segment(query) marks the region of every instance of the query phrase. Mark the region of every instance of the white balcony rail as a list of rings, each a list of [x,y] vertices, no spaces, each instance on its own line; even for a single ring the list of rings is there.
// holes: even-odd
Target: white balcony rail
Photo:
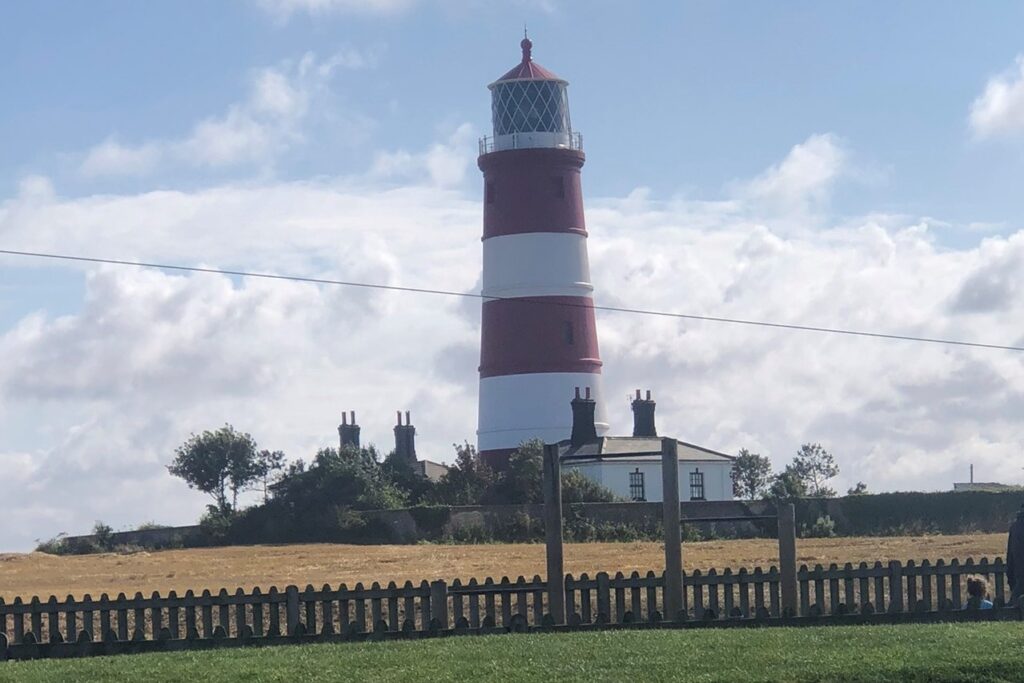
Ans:
[[[583,151],[583,145],[582,134],[577,131],[572,131],[564,135],[564,142],[552,145],[548,144],[538,144],[535,139],[536,133],[515,133],[499,136],[485,136],[479,139],[479,155],[483,155],[498,151],[513,149],[522,149],[544,147]],[[557,135],[560,139],[563,135]]]

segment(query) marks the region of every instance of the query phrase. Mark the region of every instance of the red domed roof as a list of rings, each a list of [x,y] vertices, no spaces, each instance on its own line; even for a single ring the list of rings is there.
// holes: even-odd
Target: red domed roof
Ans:
[[[526,37],[521,41],[522,55],[522,59],[521,63],[496,80],[495,83],[512,80],[541,80],[564,81],[552,72],[538,64],[532,61],[531,53],[532,47],[532,42]]]

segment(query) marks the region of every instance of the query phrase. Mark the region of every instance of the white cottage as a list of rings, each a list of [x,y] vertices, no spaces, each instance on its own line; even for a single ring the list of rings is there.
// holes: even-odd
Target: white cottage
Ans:
[[[620,496],[629,500],[653,502],[662,502],[661,440],[657,435],[654,420],[655,403],[648,392],[645,399],[638,392],[633,402],[634,428],[632,437],[598,437],[594,428],[594,400],[578,397],[573,400],[573,437],[558,444],[563,471],[576,470]],[[720,501],[733,499],[731,473],[734,457],[710,449],[677,440],[679,467],[679,492],[681,501]]]

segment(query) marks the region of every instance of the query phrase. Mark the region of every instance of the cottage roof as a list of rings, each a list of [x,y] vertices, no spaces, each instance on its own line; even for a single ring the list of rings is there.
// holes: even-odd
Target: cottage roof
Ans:
[[[596,440],[579,446],[573,446],[569,440],[558,442],[560,458],[576,461],[606,461],[617,460],[640,461],[661,461],[661,439],[656,437],[600,437]],[[731,463],[735,458],[729,455],[693,444],[676,440],[679,461]]]

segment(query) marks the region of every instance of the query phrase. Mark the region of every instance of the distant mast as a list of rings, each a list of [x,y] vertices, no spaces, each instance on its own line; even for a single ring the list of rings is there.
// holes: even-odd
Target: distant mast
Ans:
[[[580,172],[585,160],[580,135],[572,130],[567,95],[568,83],[532,60],[532,42],[524,36],[521,62],[491,85],[493,136],[481,139],[478,164],[484,175],[483,296],[497,298],[483,301],[480,374],[478,446],[483,458],[494,467],[504,468],[511,453],[522,442],[535,437],[549,443],[568,438],[573,425],[569,403],[578,388],[588,389],[596,404],[596,425],[599,436],[608,431],[601,385],[601,368],[590,278]]]

